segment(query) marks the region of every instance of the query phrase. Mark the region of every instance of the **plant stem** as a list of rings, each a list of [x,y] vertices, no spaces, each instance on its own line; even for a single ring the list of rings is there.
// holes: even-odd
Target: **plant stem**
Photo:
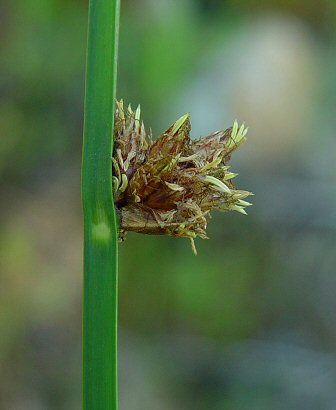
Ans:
[[[86,83],[85,92],[84,129],[82,174],[82,199],[84,219],[84,279],[83,312],[83,410],[117,410],[117,254],[117,227],[112,190],[112,172],[111,161],[113,146],[114,106],[116,87],[119,17],[119,0],[89,0],[89,9]]]

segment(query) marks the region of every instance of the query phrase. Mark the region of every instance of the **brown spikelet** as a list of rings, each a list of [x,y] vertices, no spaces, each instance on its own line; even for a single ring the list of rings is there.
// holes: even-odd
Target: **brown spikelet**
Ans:
[[[235,120],[234,126],[223,131],[218,131],[197,140],[190,140],[191,127],[189,113],[181,117],[153,142],[151,136],[147,136],[144,125],[140,118],[140,106],[134,112],[130,106],[126,110],[122,100],[116,103],[114,139],[113,170],[113,184],[115,204],[120,220],[120,238],[127,230],[147,234],[168,235],[191,238],[192,248],[196,252],[193,239],[197,237],[206,239],[207,218],[212,210],[227,211],[233,210],[246,214],[245,208],[251,204],[243,200],[252,193],[235,189],[231,180],[238,174],[231,173],[227,164],[233,151],[239,147],[246,139],[247,130],[243,125],[239,127]]]

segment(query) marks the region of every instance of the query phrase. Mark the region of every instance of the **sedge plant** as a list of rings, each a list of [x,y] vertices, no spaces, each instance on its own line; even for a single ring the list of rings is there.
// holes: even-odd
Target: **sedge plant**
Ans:
[[[154,140],[146,131],[140,115],[140,106],[134,111],[121,100],[115,103],[119,21],[119,0],[90,0],[87,57],[82,176],[82,198],[84,218],[84,281],[83,316],[83,410],[118,410],[117,387],[117,348],[118,240],[123,240],[127,231],[151,235],[168,235],[190,239],[193,251],[196,255],[195,238],[207,239],[207,225],[211,211],[235,211],[246,215],[245,208],[252,205],[245,200],[251,192],[236,189],[232,181],[238,174],[232,172],[228,163],[232,154],[246,139],[247,128],[235,121],[232,127],[195,140],[190,137],[191,127],[189,114],[185,114]]]

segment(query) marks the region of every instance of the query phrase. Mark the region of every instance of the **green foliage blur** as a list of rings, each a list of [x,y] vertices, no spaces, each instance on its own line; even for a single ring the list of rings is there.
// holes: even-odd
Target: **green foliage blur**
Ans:
[[[336,68],[335,4],[333,0],[314,1],[122,0],[118,86],[118,97],[135,106],[140,102],[146,127],[156,136],[183,114],[190,111],[194,137],[230,126],[236,117],[249,126],[248,141],[232,159],[232,170],[241,173],[236,179],[237,187],[255,192],[248,218],[238,214],[216,214],[209,222],[210,241],[197,241],[198,257],[193,256],[188,240],[130,234],[120,246],[120,409],[201,410],[334,410],[336,406],[336,302],[336,279],[335,140]],[[86,0],[4,0],[1,5],[0,94],[0,190],[0,408],[20,410],[72,410],[81,408],[81,332],[82,242],[80,179],[87,12]]]

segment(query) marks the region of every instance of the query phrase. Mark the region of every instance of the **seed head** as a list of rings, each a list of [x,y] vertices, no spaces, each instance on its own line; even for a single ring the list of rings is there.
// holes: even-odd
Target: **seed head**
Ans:
[[[143,123],[140,118],[140,106],[134,112],[130,106],[125,110],[122,100],[116,103],[114,137],[113,178],[114,201],[119,217],[119,236],[122,240],[127,230],[145,234],[167,235],[190,238],[192,245],[192,250],[196,253],[194,238],[207,239],[206,228],[210,212],[214,209],[221,211],[236,211],[246,215],[245,207],[252,205],[244,199],[252,193],[235,189],[232,180],[238,174],[231,172],[227,164],[233,151],[237,149],[246,139],[247,128],[243,125],[239,127],[237,121],[229,128],[224,131],[218,131],[196,140],[190,140],[191,125],[189,113],[182,116],[154,141],[151,134],[147,135]]]

